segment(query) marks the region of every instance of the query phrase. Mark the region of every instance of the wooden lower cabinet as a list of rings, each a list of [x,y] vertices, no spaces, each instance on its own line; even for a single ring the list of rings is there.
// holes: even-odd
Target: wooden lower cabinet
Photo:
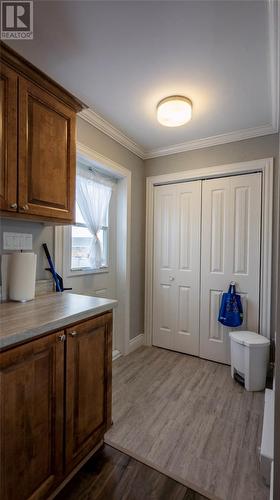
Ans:
[[[31,498],[46,498],[49,491],[56,486],[63,472],[63,438],[64,346],[60,336],[64,332],[58,332],[28,343],[0,354],[0,403],[1,409],[0,434],[1,487],[0,496],[1,500],[15,500]]]
[[[85,456],[89,453],[100,440],[111,424],[111,381],[112,359],[112,315],[107,314],[88,321],[67,330],[66,399],[66,471],[70,470]]]
[[[75,325],[67,330],[57,332],[0,353],[0,500],[44,500],[64,481],[68,473],[86,457],[102,439],[105,432],[111,425],[111,396],[112,350],[112,313],[107,313]]]

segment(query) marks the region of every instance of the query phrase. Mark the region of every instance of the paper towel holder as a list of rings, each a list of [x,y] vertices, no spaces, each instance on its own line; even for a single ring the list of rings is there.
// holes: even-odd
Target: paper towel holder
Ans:
[[[33,252],[23,252],[22,250],[19,252],[14,252],[9,255],[8,285],[8,294],[9,300],[19,302],[25,302],[33,300],[35,296],[37,254]]]

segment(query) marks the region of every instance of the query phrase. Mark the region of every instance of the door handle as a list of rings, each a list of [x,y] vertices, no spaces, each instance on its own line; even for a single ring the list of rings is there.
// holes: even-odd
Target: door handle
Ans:
[[[176,279],[174,277],[170,276],[169,277],[169,281],[173,281]]]
[[[69,333],[70,336],[75,337],[77,335],[77,331],[73,331]]]
[[[63,342],[67,339],[66,338],[65,334],[62,334],[58,335],[58,340],[59,342]]]

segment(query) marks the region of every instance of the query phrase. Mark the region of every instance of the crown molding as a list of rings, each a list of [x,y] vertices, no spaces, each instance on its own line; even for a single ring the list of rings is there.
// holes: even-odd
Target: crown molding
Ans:
[[[83,110],[78,114],[81,118],[89,123],[123,146],[142,159],[144,159],[145,153],[144,149],[130,138],[98,114],[92,110],[88,108]]]
[[[183,143],[172,145],[165,147],[146,150],[91,109],[85,109],[80,112],[79,116],[133,153],[137,156],[144,160],[193,150],[205,148],[267,135],[279,132],[280,98],[280,65],[279,61],[280,55],[280,36],[279,32],[280,20],[280,7],[278,2],[274,0],[267,0],[268,12],[269,42],[270,73],[271,81],[271,103],[272,123],[262,126],[244,129],[200,139],[187,141]]]
[[[79,113],[80,117],[95,127],[135,154],[143,160],[184,152],[235,142],[266,135],[277,133],[278,129],[274,126],[270,124],[258,127],[239,130],[227,133],[200,139],[187,141],[185,142],[161,148],[156,148],[152,150],[146,151],[105,120],[90,109],[86,109]]]
[[[162,148],[158,148],[145,153],[145,159],[149,159],[161,156],[164,156],[188,151],[205,148],[248,139],[271,134],[275,133],[276,129],[270,124],[267,125],[253,128],[244,129],[227,133],[200,139],[187,141],[183,143],[178,144]]]

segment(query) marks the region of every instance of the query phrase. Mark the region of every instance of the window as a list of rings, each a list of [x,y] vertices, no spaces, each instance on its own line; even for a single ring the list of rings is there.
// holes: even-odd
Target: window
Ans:
[[[75,226],[72,226],[71,241],[72,245],[71,250],[71,270],[82,270],[91,269],[90,259],[89,258],[91,246],[93,242],[93,236],[89,230],[83,218],[77,202],[76,203],[76,218],[77,222]],[[101,249],[101,268],[105,268],[108,267],[108,227],[103,226],[98,233],[98,237],[100,241]]]
[[[91,168],[80,167],[78,169],[76,199],[76,223],[71,229],[71,248],[70,263],[71,271],[94,271],[107,268],[109,264],[108,259],[109,206],[112,192],[112,181]]]

